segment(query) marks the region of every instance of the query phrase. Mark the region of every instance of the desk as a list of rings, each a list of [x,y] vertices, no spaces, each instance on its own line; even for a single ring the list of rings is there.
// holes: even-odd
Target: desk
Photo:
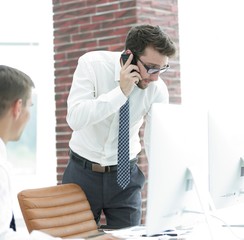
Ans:
[[[209,226],[205,223],[198,224],[198,225],[194,227],[195,228],[190,231],[178,231],[179,235],[177,236],[166,236],[168,235],[151,236],[149,237],[145,236],[146,230],[145,226],[138,226],[127,228],[116,230],[103,230],[107,233],[110,233],[117,237],[125,239],[150,240],[204,240],[234,240],[241,239],[236,237],[230,229],[219,224],[219,221],[214,220],[209,223]],[[243,236],[244,236],[244,228],[241,229],[241,231],[236,235]]]
[[[143,237],[143,235],[146,235],[146,226],[138,226],[127,228],[115,230],[108,230],[104,229],[105,232],[110,233],[118,237],[126,239],[132,239],[145,240],[150,239],[157,240],[155,239],[166,240],[237,240],[244,239],[244,204],[237,204],[237,205],[226,208],[225,209],[217,210],[208,214],[208,225],[205,221],[201,221],[195,224],[193,229],[188,232],[178,232],[181,233],[177,237],[173,236],[163,236],[147,237]],[[228,224],[231,226],[233,227],[229,227]]]
[[[150,239],[157,240],[155,239],[166,240],[183,240],[187,239],[183,235],[176,237],[178,236],[169,236],[171,235],[175,235],[175,232],[168,232],[169,235],[168,236],[166,232],[162,233],[157,234],[159,235],[152,236],[150,237],[146,236],[146,227],[144,226],[135,226],[133,227],[125,228],[117,230],[105,230],[106,233],[110,233],[117,237],[119,237],[125,239],[134,239],[145,240]]]

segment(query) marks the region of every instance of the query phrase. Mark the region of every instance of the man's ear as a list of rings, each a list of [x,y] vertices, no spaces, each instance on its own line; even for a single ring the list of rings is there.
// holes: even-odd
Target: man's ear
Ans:
[[[18,119],[20,115],[22,110],[22,106],[23,102],[22,99],[19,99],[15,101],[13,105],[13,115],[15,119]]]

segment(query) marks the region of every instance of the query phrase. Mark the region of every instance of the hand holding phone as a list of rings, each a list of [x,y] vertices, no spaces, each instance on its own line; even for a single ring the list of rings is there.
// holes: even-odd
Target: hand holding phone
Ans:
[[[140,74],[137,69],[138,69],[137,65],[137,61],[135,55],[129,50],[125,50],[121,55],[121,60],[123,65],[120,72],[120,85],[121,89],[126,96],[129,96],[133,89],[135,85],[136,83],[136,86],[139,82],[141,78]],[[128,62],[127,64],[127,60],[129,59],[130,63]]]
[[[130,50],[127,50],[123,52],[121,56],[121,58],[123,62],[123,64],[125,64],[129,57],[131,53]],[[131,62],[131,64],[136,65],[137,65],[136,57],[134,55],[133,58]]]

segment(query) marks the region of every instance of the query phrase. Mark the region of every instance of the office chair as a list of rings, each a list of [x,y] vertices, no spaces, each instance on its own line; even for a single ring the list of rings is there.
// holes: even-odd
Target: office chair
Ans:
[[[29,233],[34,230],[38,230],[46,233],[54,237],[67,238],[77,238],[82,237],[82,238],[98,234],[99,232],[92,212],[90,208],[90,205],[83,190],[76,184],[64,184],[41,188],[24,190],[18,193],[18,200],[23,217]]]

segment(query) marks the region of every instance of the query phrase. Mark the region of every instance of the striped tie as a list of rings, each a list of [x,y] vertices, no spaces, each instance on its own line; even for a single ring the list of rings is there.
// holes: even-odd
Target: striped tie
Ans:
[[[118,156],[117,177],[117,182],[119,186],[124,190],[129,183],[130,181],[130,164],[129,160],[130,156],[129,141],[129,98],[124,105],[120,108],[119,123],[118,147]]]

